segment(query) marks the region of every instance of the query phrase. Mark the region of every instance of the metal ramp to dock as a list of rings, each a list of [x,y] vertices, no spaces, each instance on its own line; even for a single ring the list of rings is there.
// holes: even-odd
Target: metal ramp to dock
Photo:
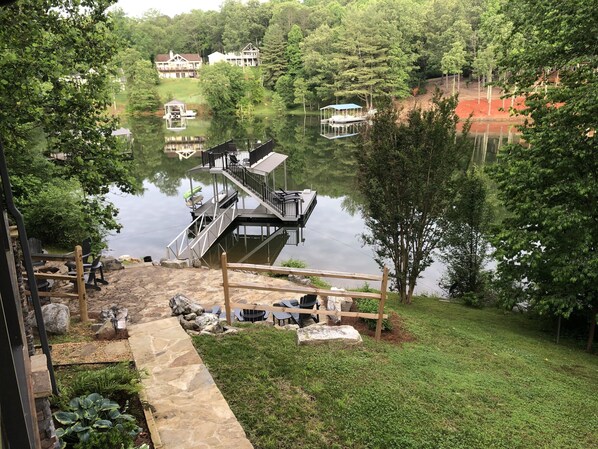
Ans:
[[[193,220],[167,247],[167,259],[172,257],[179,259],[200,260],[210,248],[226,230],[238,215],[238,210],[236,202],[226,209],[217,214],[213,220],[209,221],[209,215],[205,212]]]

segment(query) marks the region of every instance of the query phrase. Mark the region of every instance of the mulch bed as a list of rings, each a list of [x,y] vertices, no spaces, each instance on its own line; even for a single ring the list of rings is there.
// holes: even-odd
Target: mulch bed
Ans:
[[[380,340],[396,344],[415,341],[415,337],[408,332],[401,317],[394,312],[389,312],[389,319],[392,325],[392,331],[382,331]],[[342,317],[340,325],[352,325],[361,335],[365,335],[375,338],[375,330],[370,330],[367,325],[362,319],[355,317]],[[355,301],[351,307],[351,311],[357,311]],[[330,321],[329,325],[333,325]]]

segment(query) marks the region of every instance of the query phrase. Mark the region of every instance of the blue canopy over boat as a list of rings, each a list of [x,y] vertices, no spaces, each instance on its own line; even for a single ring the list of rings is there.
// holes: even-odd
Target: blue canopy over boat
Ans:
[[[342,104],[330,105],[320,108],[320,110],[328,109],[341,110],[362,109],[362,108],[363,107],[353,103],[349,103],[345,104]]]

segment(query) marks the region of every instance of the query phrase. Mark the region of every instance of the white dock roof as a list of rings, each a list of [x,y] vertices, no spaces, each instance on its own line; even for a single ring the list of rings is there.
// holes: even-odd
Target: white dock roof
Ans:
[[[248,171],[260,175],[265,175],[270,173],[276,169],[280,165],[289,157],[286,155],[274,152],[270,152],[266,157],[261,160],[256,164],[248,168]]]

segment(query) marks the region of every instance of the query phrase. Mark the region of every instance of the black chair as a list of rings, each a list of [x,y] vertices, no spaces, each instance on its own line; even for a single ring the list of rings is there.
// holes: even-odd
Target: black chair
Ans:
[[[283,306],[291,308],[306,309],[308,310],[313,309],[319,310],[319,304],[317,300],[317,295],[313,294],[309,294],[301,297],[299,301],[295,300],[284,300],[280,302]],[[291,312],[291,315],[294,321],[302,328],[304,324],[304,321],[308,318],[312,318],[315,322],[319,322],[319,314],[310,315],[301,313],[301,314]]]
[[[28,239],[28,244],[29,250],[31,255],[38,255],[43,254],[42,244],[41,240],[33,237]],[[46,261],[42,260],[37,260],[32,262],[33,267],[39,267],[45,265]]]
[[[97,279],[96,275],[96,271],[102,271],[102,265],[100,261],[101,256],[97,256],[92,262],[91,264],[84,264],[84,270],[87,265],[88,269],[89,270],[84,272],[84,278],[86,290],[90,288],[97,290],[101,290],[102,289],[98,286],[98,282],[105,284],[109,283],[103,279],[103,273],[100,279]],[[68,275],[77,275],[76,271],[69,271]]]
[[[243,322],[249,322],[266,321],[269,315],[267,311],[248,309],[235,309],[234,314],[238,321]]]
[[[88,237],[83,240],[81,245],[82,249],[82,257],[84,268],[86,264],[89,265],[89,257],[91,256],[92,250],[91,246],[92,246],[91,238]],[[73,261],[66,261],[66,265],[70,272],[71,271],[76,269],[76,263]]]
[[[234,154],[229,154],[229,160],[231,165],[238,165],[239,163],[239,161],[236,155]]]

